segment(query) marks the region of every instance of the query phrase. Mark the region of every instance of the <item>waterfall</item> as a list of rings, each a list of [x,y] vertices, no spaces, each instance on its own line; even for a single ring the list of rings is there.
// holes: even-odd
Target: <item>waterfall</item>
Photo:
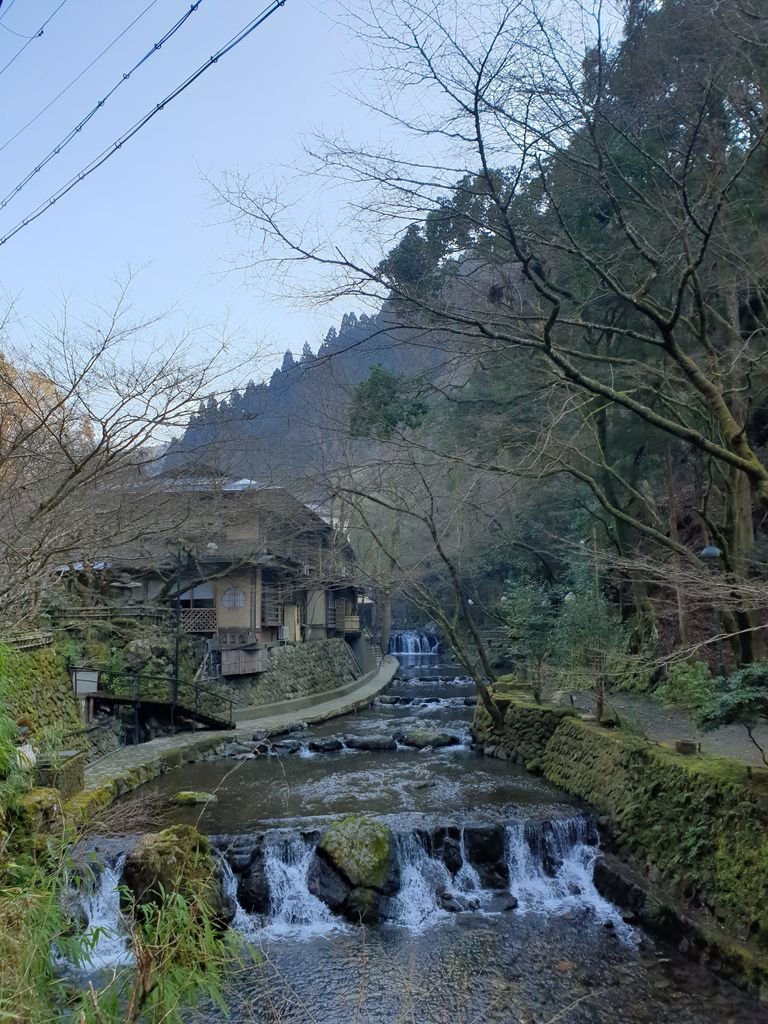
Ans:
[[[517,899],[517,914],[536,913],[552,916],[579,909],[598,922],[610,922],[623,939],[634,942],[634,931],[623,922],[617,910],[597,892],[593,882],[594,865],[599,853],[595,828],[587,817],[560,817],[540,823],[518,820],[504,825],[480,826],[477,834],[498,831],[498,855],[502,860],[472,864],[468,850],[478,854],[478,834],[466,841],[475,825],[455,831],[444,828],[429,832],[395,834],[394,841],[400,880],[399,890],[383,903],[383,919],[410,930],[419,932],[464,910],[494,913],[509,909],[510,895]],[[235,908],[232,927],[251,942],[264,938],[307,937],[349,927],[309,890],[307,879],[317,840],[277,830],[267,835],[257,851],[268,892],[268,911],[263,914],[248,914],[238,902],[238,875],[223,853],[220,857],[223,891]],[[87,923],[83,935],[88,954],[84,966],[93,970],[132,962],[120,908],[119,885],[125,854],[103,868],[96,882],[72,893]],[[219,837],[218,848],[224,839],[230,848],[233,837]],[[239,857],[250,848],[239,843]]]
[[[505,829],[505,850],[509,873],[509,891],[517,898],[519,912],[534,912],[556,915],[577,908],[589,909],[600,921],[609,921],[627,937],[631,931],[623,922],[617,910],[597,892],[593,881],[594,865],[599,853],[592,823],[583,817],[552,819],[540,825],[518,821],[507,825]]]
[[[437,655],[439,651],[439,640],[435,635],[409,630],[403,630],[390,633],[388,653],[409,657],[429,655]]]
[[[439,906],[437,895],[440,891],[450,892],[452,885],[451,875],[443,862],[430,856],[418,838],[410,834],[396,836],[396,854],[399,864],[401,881],[399,891],[390,901],[387,915],[393,922],[413,930],[420,930],[442,917],[447,917],[448,913]]]
[[[456,874],[453,881],[453,886],[456,892],[461,893],[466,893],[477,892],[482,889],[480,879],[477,871],[470,863],[467,855],[465,841],[465,831],[462,827],[460,835],[460,854],[462,861],[461,867]]]
[[[297,835],[274,839],[266,845],[264,866],[269,892],[270,907],[269,918],[269,931],[275,935],[299,932],[305,935],[327,932],[339,923],[327,906],[310,892],[307,885],[307,874],[316,844]]]
[[[133,959],[122,917],[119,889],[125,854],[121,854],[112,865],[105,864],[95,882],[76,894],[75,899],[87,924],[82,937],[83,959],[82,967],[92,970],[117,967],[131,963]]]
[[[232,902],[235,908],[235,914],[230,924],[231,928],[249,939],[256,939],[258,932],[258,918],[254,915],[249,915],[240,904],[237,893],[237,879],[228,861],[223,856],[219,856],[222,876],[222,888],[225,899]]]

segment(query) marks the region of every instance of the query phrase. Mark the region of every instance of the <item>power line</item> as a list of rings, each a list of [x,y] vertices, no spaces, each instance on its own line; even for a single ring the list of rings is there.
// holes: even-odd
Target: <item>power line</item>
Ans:
[[[37,31],[31,36],[27,40],[19,49],[16,53],[4,66],[0,67],[0,75],[2,75],[16,60],[33,41],[38,38],[43,36],[45,28],[58,12],[67,2],[67,0],[62,0],[51,14],[43,23]]]
[[[174,24],[117,82],[63,138],[0,202],[0,210],[5,208],[13,198],[21,192],[23,188],[75,138],[92,118],[101,110],[116,91],[127,82],[136,71],[155,54],[159,52],[162,47],[187,21],[198,9],[203,0],[195,0],[188,9]]]
[[[117,44],[132,27],[159,1],[152,0],[119,34],[48,103],[43,108],[4,143],[0,147],[0,153],[21,135],[45,113],[97,63],[113,46]],[[3,26],[0,18],[0,26]]]
[[[106,162],[140,131],[143,127],[223,57],[241,43],[279,9],[284,6],[287,0],[273,0],[266,8],[177,86],[112,144],[100,154],[8,232],[0,238],[0,246],[5,244],[18,233],[45,213],[57,202]]]
[[[15,2],[15,0],[9,0],[5,8],[0,15],[0,22],[5,17]],[[0,1],[0,7],[1,5],[1,0]]]

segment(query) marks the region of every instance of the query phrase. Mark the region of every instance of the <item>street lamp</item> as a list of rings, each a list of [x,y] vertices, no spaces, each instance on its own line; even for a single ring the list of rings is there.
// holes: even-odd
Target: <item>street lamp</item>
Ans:
[[[699,552],[699,556],[712,574],[717,572],[721,564],[722,552],[718,547],[712,544],[708,544]],[[719,673],[721,677],[725,677],[721,635],[721,619],[719,605],[716,598],[713,603],[713,611],[715,634],[717,641],[717,653]]]

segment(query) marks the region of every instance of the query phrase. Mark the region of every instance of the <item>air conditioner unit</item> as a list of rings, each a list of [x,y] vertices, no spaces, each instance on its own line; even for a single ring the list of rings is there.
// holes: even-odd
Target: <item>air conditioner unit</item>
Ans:
[[[287,641],[289,637],[289,632],[287,626],[283,625],[278,628],[278,641]]]

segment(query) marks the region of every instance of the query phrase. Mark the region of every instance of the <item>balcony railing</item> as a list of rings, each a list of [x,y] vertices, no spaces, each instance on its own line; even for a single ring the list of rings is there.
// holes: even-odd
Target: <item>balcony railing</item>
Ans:
[[[217,629],[217,613],[215,608],[196,608],[181,608],[180,613],[181,628],[184,632],[195,634],[215,633]]]

